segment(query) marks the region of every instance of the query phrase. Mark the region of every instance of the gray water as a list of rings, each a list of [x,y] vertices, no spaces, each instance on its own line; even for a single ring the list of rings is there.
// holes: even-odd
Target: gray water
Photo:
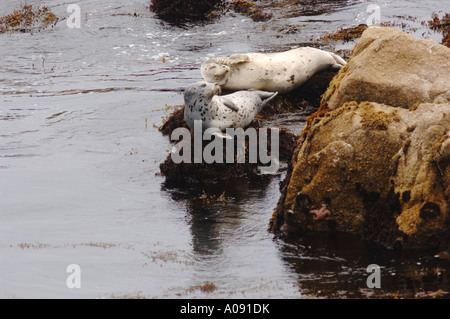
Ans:
[[[313,235],[300,239],[280,239],[267,231],[268,223],[279,198],[279,184],[284,177],[284,172],[256,183],[243,179],[224,189],[226,200],[217,200],[206,190],[210,200],[203,199],[201,192],[178,188],[166,188],[158,166],[165,160],[172,145],[157,129],[177,105],[183,104],[182,90],[187,85],[201,79],[199,68],[205,58],[244,52],[280,50],[301,45],[311,45],[332,50],[350,50],[355,43],[322,43],[318,38],[334,30],[366,22],[368,1],[304,1],[310,5],[270,9],[275,18],[265,22],[255,22],[245,16],[229,12],[212,22],[175,25],[161,21],[148,9],[150,0],[79,1],[82,28],[69,29],[64,19],[55,25],[35,33],[0,33],[0,298],[367,298],[372,297],[391,298],[398,292],[400,297],[413,297],[427,291],[450,290],[447,274],[448,264],[432,258],[435,252],[407,255],[372,247],[358,238],[350,235]],[[430,19],[433,12],[441,14],[450,11],[450,1],[392,1],[378,1],[382,21],[399,21],[407,24],[412,35],[440,40],[441,36],[421,26],[419,21]],[[272,118],[269,124],[287,127],[297,133],[301,131],[307,114],[299,113]],[[382,277],[380,290],[367,288],[367,265],[380,264]],[[58,17],[68,17],[66,10],[71,1],[26,1],[36,5],[47,5]],[[68,289],[66,267],[71,264],[79,264],[81,288]],[[0,0],[0,16],[8,14],[25,2]],[[199,288],[211,282],[215,288],[208,291]],[[287,32],[290,26],[297,28],[297,32]]]

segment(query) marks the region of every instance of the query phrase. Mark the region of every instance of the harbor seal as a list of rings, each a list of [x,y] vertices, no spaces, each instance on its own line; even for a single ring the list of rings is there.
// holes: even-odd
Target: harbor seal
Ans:
[[[316,73],[329,69],[341,69],[347,62],[337,55],[333,53],[309,47],[303,47],[283,52],[275,53],[256,53],[234,54],[226,58],[216,58],[206,60],[201,66],[201,73],[205,81],[217,84],[223,88],[231,91],[246,90],[250,89],[277,92],[284,94],[288,93],[298,88]]]
[[[186,87],[184,91],[185,108],[184,115],[186,122],[192,130],[194,127],[194,121],[201,120],[203,130],[213,127],[218,128],[223,131],[227,128],[244,128],[249,125],[257,114],[262,110],[264,106],[278,94],[277,92],[253,91],[241,91],[226,95],[220,96],[221,90],[220,86],[216,84],[204,82],[197,82]]]

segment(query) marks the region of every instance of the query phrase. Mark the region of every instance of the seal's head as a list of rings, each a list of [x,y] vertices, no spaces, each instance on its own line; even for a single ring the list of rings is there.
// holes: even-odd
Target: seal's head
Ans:
[[[201,73],[203,77],[207,82],[214,83],[220,85],[224,85],[227,83],[230,76],[230,67],[222,63],[216,59],[209,59],[204,62],[201,66]]]
[[[184,93],[184,98],[186,106],[191,106],[197,103],[194,102],[204,103],[211,99],[213,96],[221,93],[221,89],[219,85],[213,83],[201,82],[197,82],[192,84],[191,84],[185,88]]]

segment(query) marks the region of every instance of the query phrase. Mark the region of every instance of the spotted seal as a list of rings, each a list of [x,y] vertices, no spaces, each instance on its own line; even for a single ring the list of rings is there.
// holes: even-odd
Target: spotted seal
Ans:
[[[222,131],[228,128],[244,128],[249,125],[257,114],[262,110],[264,106],[278,94],[277,92],[253,91],[240,91],[225,95],[220,96],[221,90],[220,86],[216,84],[204,82],[197,82],[186,87],[184,91],[185,108],[184,115],[186,122],[192,130],[194,127],[194,121],[201,120],[203,129],[211,128],[213,127],[218,128]]]
[[[277,53],[256,53],[234,54],[226,58],[216,58],[205,60],[201,66],[201,72],[205,81],[219,85],[224,89],[234,91],[251,89],[278,92],[281,94],[286,94],[298,88],[316,73],[329,69],[339,69],[345,65],[346,61],[336,54],[318,49],[309,47],[303,47]]]

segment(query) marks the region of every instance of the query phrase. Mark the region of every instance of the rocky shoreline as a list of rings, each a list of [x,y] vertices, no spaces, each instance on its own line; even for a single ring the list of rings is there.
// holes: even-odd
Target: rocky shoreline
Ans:
[[[299,137],[283,130],[280,145],[283,161],[287,163],[287,174],[280,186],[281,196],[269,225],[270,230],[279,235],[300,235],[309,231],[339,231],[359,234],[363,238],[390,248],[417,249],[428,248],[448,250],[450,243],[450,52],[448,48],[448,14],[441,19],[435,16],[424,25],[443,34],[442,45],[428,39],[418,39],[397,29],[386,27],[368,27],[364,25],[340,30],[335,34],[326,35],[322,40],[359,40],[351,52],[348,64],[337,73],[324,72],[313,78],[299,90],[286,97],[278,97],[271,103],[251,126],[258,129],[264,120],[277,113],[296,111],[302,100],[319,108],[306,120],[306,127]],[[243,177],[258,178],[257,165],[203,164],[173,164],[170,154],[160,168],[168,183],[175,185],[185,182],[205,186],[224,180]],[[249,16],[253,14],[261,15],[265,6],[240,0],[229,3],[228,9]],[[186,126],[180,109],[160,129],[164,135],[170,135],[173,129]],[[317,212],[320,207],[325,207],[331,213],[327,219],[313,219],[311,212]],[[210,18],[209,13],[202,18]]]
[[[308,118],[306,127],[299,137],[285,130],[280,131],[280,158],[288,164],[286,179],[281,184],[281,197],[269,225],[270,230],[279,235],[301,235],[309,231],[339,231],[359,234],[363,238],[387,247],[408,249],[427,248],[448,250],[450,242],[450,105],[450,49],[431,40],[415,38],[396,29],[384,27],[372,27],[365,30],[352,52],[349,63],[336,74],[322,73],[314,77],[298,91],[287,97],[277,97],[251,126],[255,128],[261,127],[261,122],[277,112],[294,111],[300,96],[306,96],[312,104],[321,98],[319,109]],[[258,178],[258,164],[173,164],[170,155],[159,167],[168,184],[206,187],[225,180],[245,178]],[[179,109],[160,129],[164,135],[170,135],[176,127],[186,127],[183,118],[183,109]],[[312,213],[322,206],[331,211],[327,219],[313,219]]]

